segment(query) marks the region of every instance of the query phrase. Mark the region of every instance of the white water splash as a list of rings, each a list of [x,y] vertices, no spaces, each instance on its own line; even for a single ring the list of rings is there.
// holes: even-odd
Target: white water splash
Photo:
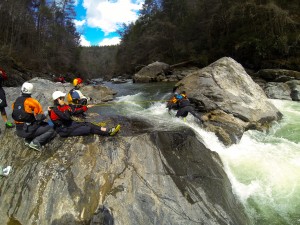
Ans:
[[[300,126],[300,109],[299,105],[293,102],[277,100],[270,100],[284,115],[282,120],[274,124],[268,133],[264,133],[256,131],[246,131],[239,143],[226,148],[218,139],[214,133],[208,132],[200,127],[194,117],[190,115],[184,120],[175,117],[175,112],[168,113],[165,103],[158,102],[154,102],[148,107],[144,107],[137,102],[146,100],[142,92],[134,95],[123,96],[118,99],[118,102],[130,102],[130,104],[126,104],[126,110],[129,111],[131,116],[136,116],[150,122],[158,129],[176,129],[183,126],[187,126],[194,130],[198,138],[207,148],[218,153],[223,161],[224,168],[232,184],[234,193],[241,199],[251,217],[260,224],[270,224],[270,221],[274,221],[274,224],[294,224],[300,217],[300,144],[297,138],[299,134],[296,129]],[[294,132],[294,138],[290,137]]]

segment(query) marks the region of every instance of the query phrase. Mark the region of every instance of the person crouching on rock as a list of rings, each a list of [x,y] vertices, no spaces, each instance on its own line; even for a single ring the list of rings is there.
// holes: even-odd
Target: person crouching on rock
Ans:
[[[12,113],[12,117],[15,121],[16,127],[16,134],[20,137],[25,138],[25,145],[35,150],[40,151],[41,149],[41,145],[45,144],[51,140],[56,136],[55,130],[44,121],[46,117],[43,112],[42,107],[39,102],[35,99],[31,97],[33,86],[30,82],[25,82],[21,88],[22,95],[16,99],[12,106],[13,111]]]
[[[111,136],[115,135],[120,129],[120,124],[111,129],[105,127],[101,127],[93,124],[89,122],[77,122],[72,120],[72,116],[77,116],[75,115],[86,111],[88,109],[89,105],[78,107],[70,104],[70,105],[66,104],[64,100],[66,93],[59,91],[55,91],[52,95],[54,102],[54,107],[50,107],[49,114],[52,121],[54,125],[56,132],[62,137],[78,136],[82,136],[92,134],[96,134],[106,136],[110,135]]]
[[[168,110],[174,109],[178,110],[176,114],[176,117],[183,117],[183,118],[187,117],[188,113],[191,113],[195,118],[199,119],[200,123],[202,123],[202,120],[200,116],[195,112],[194,108],[187,97],[186,92],[184,91],[179,94],[177,93],[176,92],[170,101],[169,102],[170,104],[166,106],[170,109]]]

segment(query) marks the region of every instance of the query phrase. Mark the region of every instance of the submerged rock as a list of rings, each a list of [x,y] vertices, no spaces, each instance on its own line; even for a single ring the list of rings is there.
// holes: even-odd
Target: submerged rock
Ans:
[[[218,154],[207,149],[198,139],[190,128],[183,128],[179,130],[152,131],[147,133],[123,136],[126,132],[124,128],[117,137],[101,137],[94,135],[83,137],[74,137],[65,139],[57,137],[39,153],[28,148],[24,144],[22,139],[16,137],[13,130],[6,130],[1,140],[0,162],[5,165],[9,164],[13,166],[13,170],[8,178],[1,178],[0,185],[0,224],[21,224],[25,225],[38,224],[56,225],[69,224],[113,224],[120,225],[129,224],[133,225],[168,224],[173,225],[180,224],[184,225],[201,224],[234,224],[239,225],[250,224],[242,206],[232,191],[230,183]],[[150,124],[145,124],[150,130]]]

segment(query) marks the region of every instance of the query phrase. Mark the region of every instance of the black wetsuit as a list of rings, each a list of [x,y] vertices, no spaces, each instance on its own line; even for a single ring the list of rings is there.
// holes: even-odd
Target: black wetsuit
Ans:
[[[200,117],[198,116],[190,102],[187,98],[180,100],[178,104],[178,110],[176,114],[176,117],[185,117],[190,113],[195,117],[201,121],[202,121]]]
[[[100,126],[95,125],[89,122],[77,122],[72,120],[71,116],[84,111],[85,106],[81,107],[82,108],[77,107],[77,108],[72,105],[65,105],[61,106],[56,106],[51,110],[50,110],[49,114],[52,121],[54,123],[56,132],[62,137],[78,136],[82,136],[92,134],[104,135],[105,136],[109,135],[109,130],[107,129],[106,131],[102,131]]]

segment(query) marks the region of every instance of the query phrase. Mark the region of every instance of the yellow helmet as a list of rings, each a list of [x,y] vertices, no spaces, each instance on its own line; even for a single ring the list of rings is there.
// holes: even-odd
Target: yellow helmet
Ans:
[[[81,78],[75,78],[73,81],[73,86],[76,86],[84,82],[83,81]]]

